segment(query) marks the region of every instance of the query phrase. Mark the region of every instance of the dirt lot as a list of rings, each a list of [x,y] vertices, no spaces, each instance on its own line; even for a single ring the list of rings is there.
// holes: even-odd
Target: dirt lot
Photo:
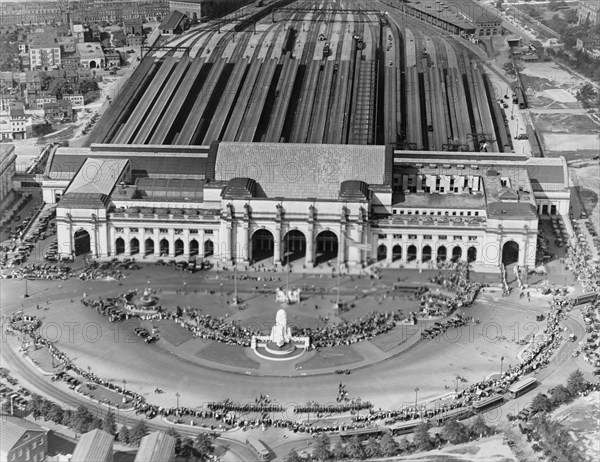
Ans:
[[[600,439],[598,435],[598,423],[600,420],[600,392],[595,392],[583,398],[578,399],[567,406],[563,406],[553,413],[553,417],[558,421],[566,428],[568,428],[575,445],[588,457],[588,460],[600,460]]]
[[[598,207],[598,202],[600,195],[600,185],[598,180],[600,176],[600,166],[598,161],[586,160],[569,162],[571,176],[574,180],[575,184],[581,186],[580,193],[580,197],[583,203],[583,207],[590,218],[591,222],[596,224],[600,223],[600,207]]]

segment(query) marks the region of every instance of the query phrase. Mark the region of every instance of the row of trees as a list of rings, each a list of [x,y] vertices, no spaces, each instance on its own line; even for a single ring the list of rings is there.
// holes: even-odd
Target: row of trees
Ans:
[[[568,378],[566,385],[559,385],[552,389],[549,394],[539,393],[533,398],[530,408],[531,412],[535,414],[540,413],[547,413],[552,411],[561,405],[570,403],[582,392],[586,390],[587,384],[582,372],[576,369]]]
[[[482,417],[478,415],[470,425],[463,424],[457,421],[450,421],[445,424],[441,432],[432,437],[430,431],[432,427],[430,423],[424,422],[416,428],[412,444],[406,437],[397,442],[388,432],[380,438],[371,438],[362,443],[356,436],[344,443],[338,440],[332,447],[328,434],[322,434],[317,437],[312,454],[312,459],[319,461],[344,460],[348,459],[359,460],[382,457],[391,457],[418,451],[426,451],[447,443],[454,444],[462,443],[472,439],[490,434],[492,430],[485,422]],[[298,454],[295,450],[291,450],[284,461],[289,462],[303,462],[308,459]]]

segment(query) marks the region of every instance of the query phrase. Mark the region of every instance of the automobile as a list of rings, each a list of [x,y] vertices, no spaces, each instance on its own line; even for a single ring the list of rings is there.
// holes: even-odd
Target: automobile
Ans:
[[[580,218],[583,219],[587,218],[587,214],[585,212],[581,212],[580,214]]]
[[[153,343],[157,341],[158,341],[158,336],[154,335],[149,335],[143,340],[147,343]]]

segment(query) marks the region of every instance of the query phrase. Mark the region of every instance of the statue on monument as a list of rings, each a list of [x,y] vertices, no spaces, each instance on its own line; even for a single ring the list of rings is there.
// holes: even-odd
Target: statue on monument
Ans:
[[[277,311],[276,318],[276,325],[272,327],[270,336],[269,341],[280,347],[288,343],[292,340],[291,328],[287,326],[287,315],[285,309],[281,309]]]

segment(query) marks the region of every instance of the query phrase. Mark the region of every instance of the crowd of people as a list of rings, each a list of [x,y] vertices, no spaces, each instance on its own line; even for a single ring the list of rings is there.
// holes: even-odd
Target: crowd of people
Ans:
[[[55,361],[63,365],[63,371],[71,371],[86,381],[122,394],[125,399],[123,406],[132,407],[138,413],[143,413],[149,418],[159,415],[167,417],[188,415],[203,418],[222,419],[227,413],[234,412],[260,414],[251,424],[287,428],[294,431],[304,431],[310,433],[370,426],[375,420],[386,419],[388,423],[412,420],[420,416],[431,417],[457,408],[470,406],[473,402],[486,395],[481,391],[492,390],[501,392],[517,381],[524,375],[545,367],[563,339],[559,321],[564,318],[571,307],[571,301],[563,295],[557,295],[552,300],[543,339],[536,339],[529,351],[518,364],[511,366],[498,377],[477,382],[457,393],[455,399],[424,408],[417,406],[394,410],[383,410],[373,411],[370,403],[356,400],[337,404],[323,405],[312,403],[306,406],[297,406],[295,413],[339,413],[370,409],[368,413],[362,415],[358,413],[352,417],[352,424],[345,426],[315,426],[287,419],[273,419],[271,413],[282,412],[281,406],[260,400],[253,404],[239,405],[227,402],[213,403],[207,409],[177,408],[164,408],[148,403],[144,396],[117,384],[100,378],[90,370],[79,367],[57,348],[54,343],[41,336],[40,331],[41,321],[38,317],[17,312],[9,316],[6,331],[13,334],[26,333],[37,347],[47,348]],[[233,426],[249,425],[248,419],[229,415],[227,425]],[[211,327],[220,326],[219,321],[215,324],[205,324]],[[69,377],[70,373],[62,376]]]
[[[582,238],[572,239],[567,245],[567,255],[565,261],[568,268],[583,287],[586,292],[600,293],[600,262],[594,259],[587,243],[583,237]]]
[[[600,370],[600,299],[595,302],[582,308],[582,313],[587,330],[590,334],[586,343],[582,346],[581,350],[584,360],[597,368],[596,373]]]
[[[443,288],[452,292],[454,295],[446,300],[446,304],[450,313],[455,309],[472,305],[483,286],[481,283],[469,281],[469,267],[467,263],[457,262],[455,265],[455,271],[440,273],[430,279],[430,282],[439,285]]]
[[[473,321],[472,317],[467,316],[464,312],[462,313],[458,313],[451,318],[443,322],[436,322],[432,327],[428,328],[421,332],[421,339],[433,339],[440,335],[444,334],[448,329],[453,328],[464,326]]]

